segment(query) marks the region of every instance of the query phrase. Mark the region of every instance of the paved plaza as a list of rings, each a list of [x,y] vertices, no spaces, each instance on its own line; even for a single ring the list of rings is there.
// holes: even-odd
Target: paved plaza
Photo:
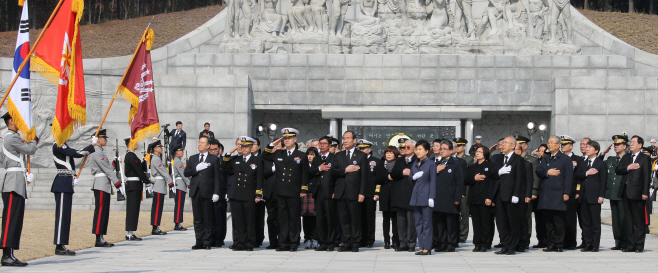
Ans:
[[[190,250],[195,241],[193,229],[183,232],[171,232],[165,236],[147,236],[140,242],[118,242],[114,248],[93,248],[77,251],[77,256],[71,257],[53,256],[29,261],[29,266],[25,268],[0,267],[0,271],[43,272],[204,272],[214,271],[247,273],[252,272],[404,272],[654,272],[658,266],[658,236],[647,235],[645,252],[641,254],[608,250],[613,244],[611,225],[602,225],[602,251],[598,253],[583,253],[579,250],[560,253],[545,253],[540,250],[533,250],[512,256],[497,255],[492,252],[482,253],[471,252],[473,247],[470,239],[454,253],[435,253],[431,256],[419,256],[406,252],[401,253],[383,249],[381,229],[379,225],[376,246],[370,249],[362,248],[360,253],[317,252],[300,248],[298,252],[278,252],[261,248],[251,252],[235,252],[225,247],[208,250]],[[230,245],[230,231],[226,242]],[[532,243],[537,243],[533,236]],[[498,242],[497,235],[494,243]]]

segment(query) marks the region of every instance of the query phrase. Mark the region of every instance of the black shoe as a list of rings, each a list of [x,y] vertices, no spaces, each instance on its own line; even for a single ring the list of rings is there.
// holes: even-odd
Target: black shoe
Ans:
[[[555,250],[553,251],[558,252],[563,252],[563,248],[561,247],[555,247]]]
[[[245,251],[248,249],[244,247],[235,247],[231,250],[234,251]]]
[[[460,239],[460,241],[458,242],[462,243],[466,243],[466,240],[464,239]]]
[[[265,248],[267,249],[277,249],[277,246],[275,245],[270,245]]]
[[[587,247],[588,246],[583,243],[581,243],[581,245],[576,246],[576,249],[583,249]]]
[[[643,249],[636,249],[635,252],[638,253],[643,253],[644,252]]]
[[[326,252],[331,252],[335,251],[335,246],[331,245],[328,245],[326,249]]]
[[[297,252],[298,248],[299,247],[290,247],[289,251],[292,252]]]
[[[555,252],[555,247],[551,246],[548,246],[546,247],[541,251],[546,252]]]
[[[339,247],[338,252],[347,252],[351,251],[351,247],[349,247],[342,245],[344,246]]]
[[[276,251],[290,251],[290,247],[285,247],[281,246],[277,248]]]
[[[314,250],[317,251],[325,251],[327,250],[327,246],[325,245],[320,245],[319,247]]]
[[[55,255],[60,255],[75,256],[76,253],[75,252],[68,249],[63,246],[59,247],[57,247],[55,251]]]
[[[481,247],[480,250],[480,252],[487,252],[488,248],[486,247]]]
[[[508,255],[515,255],[516,253],[517,252],[513,249],[508,250],[505,254]]]
[[[205,250],[211,250],[211,246],[209,245],[204,245],[202,248]]]
[[[203,245],[194,245],[190,248],[194,250],[202,249],[204,248]]]
[[[522,247],[517,247],[516,250],[516,252],[525,252],[525,247],[521,246]]]
[[[175,226],[174,230],[182,231],[186,231],[187,229],[188,228],[184,228],[181,224],[180,226],[180,223],[176,223]]]
[[[156,227],[152,229],[152,235],[166,235],[167,233],[162,231],[157,227]]]
[[[351,252],[359,252],[359,248],[357,247],[353,247],[351,250]]]
[[[611,250],[623,250],[623,248],[619,246],[614,246],[616,247],[612,247]]]
[[[392,249],[397,250],[399,247],[399,242],[394,242],[392,245]]]
[[[407,251],[410,249],[407,247],[400,247],[394,250],[397,252],[402,252]]]
[[[501,243],[498,244],[493,246],[495,248],[501,248],[505,246]]]
[[[457,250],[453,247],[449,247],[444,251],[447,252],[454,252]]]
[[[597,247],[592,247],[590,251],[593,252],[599,252],[599,248]]]
[[[253,251],[253,248],[247,248],[246,251]]]
[[[21,266],[19,267],[27,266],[28,264],[20,261],[14,257],[6,256],[2,256],[1,263],[2,266]]]
[[[232,249],[234,248],[234,245],[231,245],[227,248]]]
[[[546,248],[547,246],[543,244],[539,244],[531,246],[536,249],[541,248]]]
[[[508,252],[507,249],[508,248],[502,247],[501,250],[494,252],[494,253],[499,255],[506,254]]]
[[[571,250],[576,250],[576,247],[572,246],[571,247],[567,247],[566,249]]]
[[[409,247],[408,252],[415,252],[415,246],[413,247]]]
[[[479,246],[475,246],[475,248],[471,251],[474,252],[480,252],[482,248]]]
[[[446,252],[447,248],[446,246],[441,246],[436,248],[433,250],[436,252]]]
[[[368,244],[367,243],[366,248],[371,248],[375,245],[371,244]]]
[[[140,241],[143,239],[136,236],[134,234],[130,236],[126,235],[125,238],[126,240],[131,241]]]
[[[582,248],[581,246],[581,252],[590,252],[592,249],[592,247],[588,245],[582,246],[581,244]]]
[[[385,241],[384,249],[390,249],[391,247],[390,243],[386,242]]]
[[[95,243],[95,247],[112,247],[115,245],[110,243],[109,243],[105,241],[98,241]]]

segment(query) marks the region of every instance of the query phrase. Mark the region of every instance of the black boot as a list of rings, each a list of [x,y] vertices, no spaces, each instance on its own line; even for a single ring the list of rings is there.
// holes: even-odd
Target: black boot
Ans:
[[[12,248],[6,248],[4,249],[3,250],[3,255],[1,261],[1,265],[4,266],[27,266],[28,264],[20,261],[14,256]]]
[[[96,234],[96,240],[95,247],[111,247],[115,245],[110,243],[109,243],[104,240],[103,235]]]
[[[153,226],[152,233],[152,235],[166,235],[167,233],[160,230],[158,226]]]
[[[184,228],[180,223],[176,223],[175,226],[174,230],[182,231],[186,231],[187,229],[188,228]]]
[[[58,255],[62,255],[75,256],[76,253],[73,251],[69,250],[63,245],[57,245],[55,250],[55,254]]]

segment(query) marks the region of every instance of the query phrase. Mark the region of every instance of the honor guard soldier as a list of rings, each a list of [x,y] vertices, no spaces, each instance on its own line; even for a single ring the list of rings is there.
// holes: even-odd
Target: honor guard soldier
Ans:
[[[584,175],[585,169],[582,163],[584,158],[572,152],[575,139],[567,135],[561,135],[561,152],[571,158],[574,172],[573,181],[571,185],[571,191],[569,200],[566,202],[567,208],[566,212],[565,229],[564,248],[572,250],[575,250],[577,246],[577,226],[578,221],[577,212],[578,204],[576,196],[579,194],[581,183],[581,179]]]
[[[615,173],[615,170],[619,164],[621,158],[625,155],[628,144],[628,137],[625,133],[621,135],[614,135],[612,139],[616,156],[609,156],[606,161],[607,171],[607,185],[605,193],[605,198],[609,200],[612,217],[612,223],[613,235],[615,242],[615,246],[610,249],[612,250],[621,250],[627,248],[628,237],[626,232],[627,228],[625,222],[624,208],[622,203],[622,199],[619,195],[619,191],[622,176]]]
[[[189,178],[184,176],[184,171],[185,165],[182,161],[184,154],[184,148],[181,145],[173,150],[175,151],[172,169],[173,179],[174,182],[169,185],[175,193],[174,220],[175,225],[174,230],[186,231],[187,229],[182,226],[184,210],[185,200],[185,196],[188,190],[189,184]]]
[[[107,232],[110,208],[110,199],[114,192],[112,187],[114,186],[118,191],[121,190],[121,182],[117,177],[111,166],[109,159],[104,153],[103,147],[107,145],[107,138],[106,129],[101,129],[97,136],[92,136],[92,144],[95,151],[89,155],[90,161],[89,163],[91,172],[94,176],[94,180],[92,188],[95,198],[95,208],[93,222],[92,233],[96,235],[95,247],[110,247],[115,245],[105,241],[103,237]]]
[[[164,200],[168,190],[167,185],[172,185],[172,179],[168,172],[165,164],[163,164],[162,158],[163,146],[159,140],[151,144],[153,148],[150,167],[151,167],[151,173],[154,177],[153,192],[153,198],[151,214],[152,235],[166,235],[167,233],[160,230],[159,225],[161,224],[162,212]]]
[[[263,161],[260,157],[251,155],[251,148],[255,141],[252,137],[241,136],[240,149],[242,149],[242,157],[238,160],[234,160],[232,164],[233,172],[236,178],[234,189],[229,196],[231,206],[232,214],[235,220],[237,235],[233,247],[233,251],[252,251],[256,243],[256,219],[255,215],[256,204],[262,200],[262,187],[264,176],[264,170]],[[225,155],[224,159],[230,159],[229,155]]]
[[[59,148],[55,142],[52,147],[53,157],[57,171],[57,173],[52,185],[51,190],[54,194],[56,203],[55,217],[54,242],[56,246],[55,255],[75,255],[75,252],[69,250],[64,246],[69,244],[70,227],[71,223],[72,197],[74,190],[74,185],[78,185],[79,181],[76,177],[74,158],[80,158],[90,154],[94,151],[91,146],[79,151],[70,147],[65,143]]]
[[[2,117],[7,126],[8,130],[4,137],[3,146],[3,164],[6,172],[2,186],[3,212],[2,217],[2,233],[0,238],[2,243],[3,253],[1,261],[2,266],[25,266],[28,264],[17,259],[14,255],[13,250],[19,248],[24,215],[26,194],[26,184],[34,181],[34,175],[30,173],[26,173],[25,164],[23,160],[23,155],[34,155],[37,149],[38,138],[28,143],[24,142],[18,133],[18,129],[9,113],[5,113]]]
[[[278,251],[297,251],[300,241],[301,217],[301,197],[306,195],[308,188],[308,160],[305,154],[296,148],[297,135],[299,132],[293,128],[285,128],[281,130],[282,137],[267,146],[262,156],[263,160],[273,161],[275,166],[275,178],[276,184],[274,194],[277,194],[278,201],[279,245]]]
[[[465,186],[462,200],[460,203],[460,218],[459,223],[460,243],[465,243],[469,233],[469,216],[470,214],[468,202],[468,194],[470,190],[469,186]],[[455,138],[453,141],[455,145],[455,157],[459,158],[466,162],[466,165],[462,165],[462,172],[466,172],[468,166],[474,163],[473,156],[465,153],[466,145],[469,141],[464,138]]]
[[[152,185],[144,170],[143,163],[135,153],[134,149],[130,148],[130,137],[126,137],[124,140],[127,150],[124,160],[124,164],[123,169],[126,180],[125,184],[126,194],[126,222],[125,227],[126,233],[125,240],[132,240],[141,241],[142,239],[133,234],[136,231],[138,226],[140,209],[144,185]]]
[[[361,204],[362,236],[360,246],[371,248],[375,241],[376,219],[376,212],[377,202],[374,198],[377,187],[379,185],[385,180],[388,174],[381,160],[372,156],[372,146],[374,143],[364,139],[359,139],[357,143],[357,148],[361,151],[367,154],[368,167],[367,171],[368,177],[364,193],[365,199]]]

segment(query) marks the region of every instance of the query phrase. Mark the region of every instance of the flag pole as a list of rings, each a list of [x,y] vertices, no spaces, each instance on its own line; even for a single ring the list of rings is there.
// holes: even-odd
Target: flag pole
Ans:
[[[129,69],[131,68],[137,53],[142,43],[145,39],[154,16],[153,16],[151,20],[145,30],[142,36],[128,65],[126,69],[120,82],[120,85],[124,81]],[[98,135],[113,103],[116,98],[120,88],[118,85],[117,88],[112,98],[100,123],[94,136]],[[88,155],[84,157],[84,158],[76,176],[78,179],[86,162]]]
[[[3,105],[13,87],[28,61],[30,60],[35,50],[41,39],[46,32],[63,3],[65,0],[60,0],[38,37],[34,44],[31,48],[26,58],[21,64],[17,70],[17,73],[13,79],[9,87],[5,93],[0,103],[0,107]]]

